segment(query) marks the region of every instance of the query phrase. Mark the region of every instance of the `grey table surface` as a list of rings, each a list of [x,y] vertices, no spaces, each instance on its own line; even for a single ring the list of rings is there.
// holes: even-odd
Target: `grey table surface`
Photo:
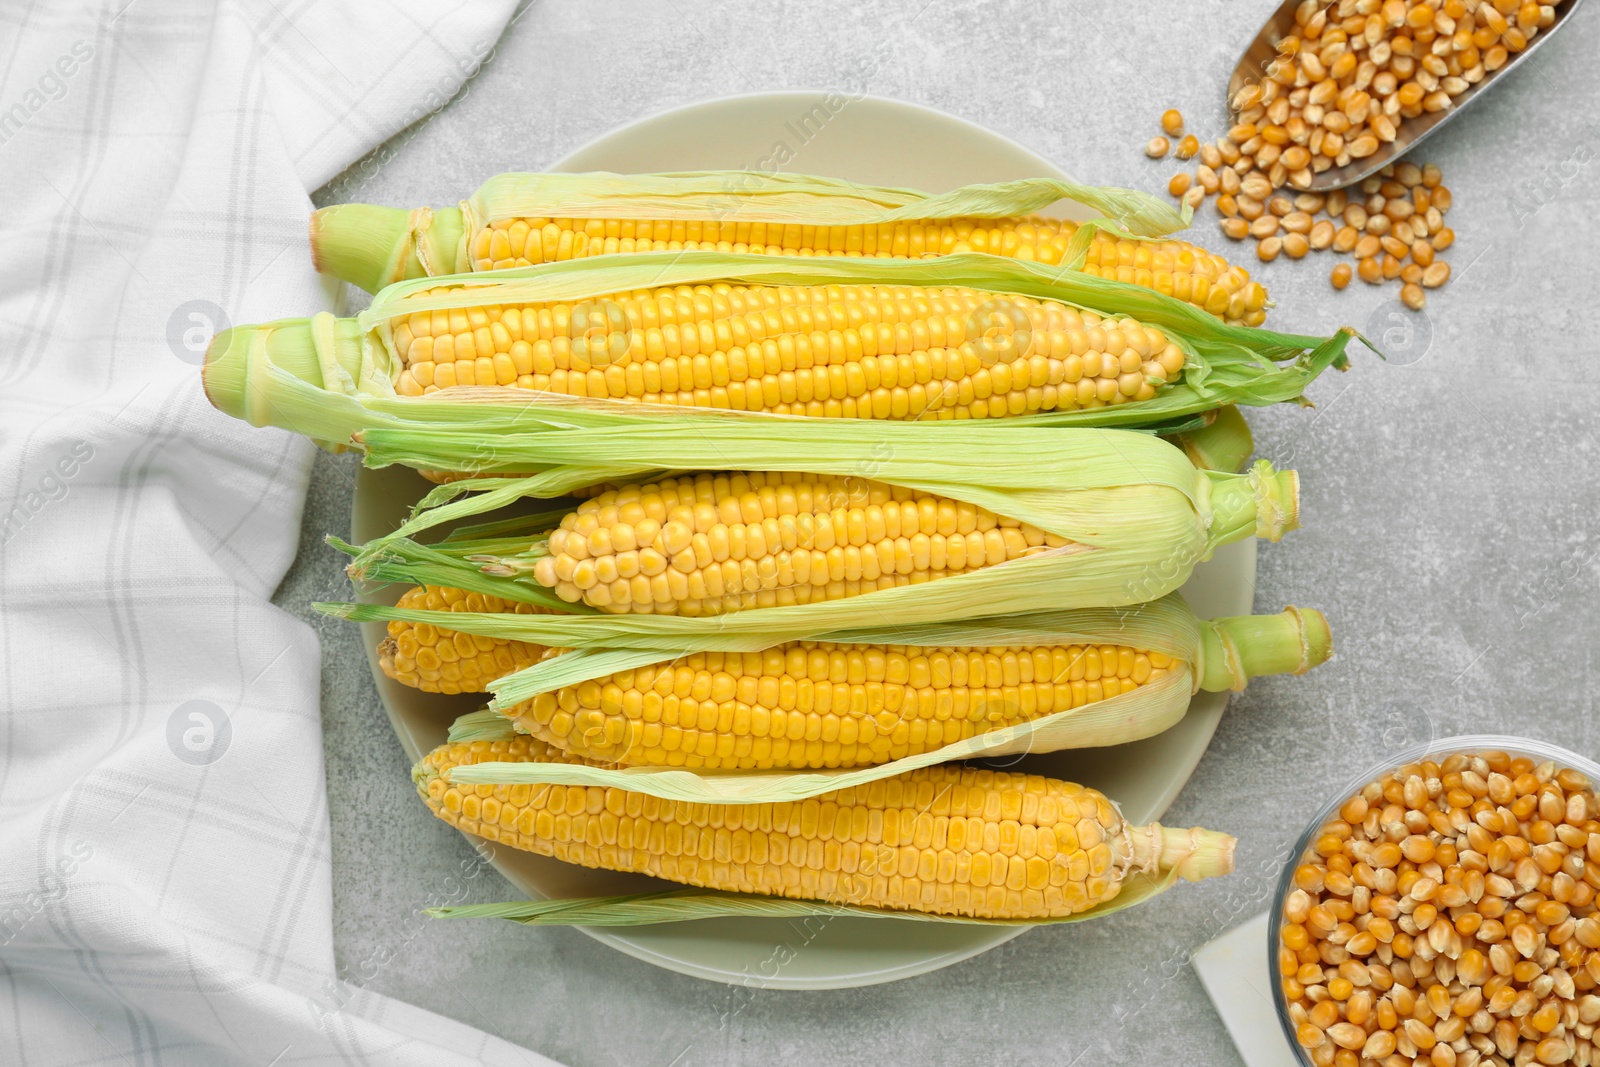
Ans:
[[[353,627],[313,616],[307,602],[347,595],[339,557],[320,538],[348,532],[354,459],[318,456],[299,555],[276,600],[315,627],[323,645],[322,701],[332,823],[336,957],[346,978],[496,1033],[574,1067],[742,1063],[1129,1063],[1164,1059],[1222,1065],[1240,1063],[1188,960],[1204,942],[1263,909],[1281,856],[1322,797],[1398,743],[1462,732],[1517,732],[1597,755],[1600,733],[1591,718],[1599,633],[1596,344],[1597,182],[1600,24],[1587,11],[1524,68],[1424,149],[1454,192],[1455,278],[1417,317],[1395,312],[1396,288],[1329,288],[1331,254],[1264,265],[1220,235],[1208,207],[1192,239],[1247,263],[1278,300],[1273,326],[1316,333],[1351,323],[1391,346],[1390,364],[1358,350],[1352,371],[1316,382],[1314,411],[1285,407],[1252,415],[1261,455],[1302,472],[1305,528],[1261,553],[1257,611],[1295,603],[1322,607],[1335,625],[1338,659],[1304,679],[1262,679],[1237,698],[1167,822],[1223,828],[1240,836],[1240,872],[1088,925],[1031,931],[989,953],[916,980],[826,993],[735,988],[673,974],[620,954],[573,930],[424,921],[415,910],[445,892],[469,845],[415,801],[404,754],[385,721]],[[854,88],[937,107],[1009,135],[1086,180],[1160,190],[1177,164],[1148,162],[1139,151],[1164,107],[1179,106],[1202,134],[1224,128],[1220,91],[1240,47],[1269,9],[1265,3],[1060,4],[613,2],[533,4],[514,24],[461,96],[319,193],[317,200],[360,199],[399,205],[452,203],[496,171],[540,168],[594,137],[640,117],[702,99],[777,88]],[[471,900],[509,899],[510,887],[490,870],[470,883]]]

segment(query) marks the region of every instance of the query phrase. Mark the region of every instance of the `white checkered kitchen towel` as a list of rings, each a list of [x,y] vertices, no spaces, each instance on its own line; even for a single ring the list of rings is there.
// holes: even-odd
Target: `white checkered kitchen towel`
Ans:
[[[206,339],[221,319],[255,321],[326,308],[329,298],[311,271],[305,234],[310,191],[446,99],[490,49],[511,13],[512,0],[225,0],[216,4],[175,0],[6,0],[0,4],[0,186],[7,200],[0,233],[0,425],[0,1065],[109,1065],[550,1063],[450,1020],[333,983],[329,836],[319,730],[318,646],[309,629],[272,608],[268,599],[293,558],[311,450],[306,442],[225,419],[205,402],[196,370]]]

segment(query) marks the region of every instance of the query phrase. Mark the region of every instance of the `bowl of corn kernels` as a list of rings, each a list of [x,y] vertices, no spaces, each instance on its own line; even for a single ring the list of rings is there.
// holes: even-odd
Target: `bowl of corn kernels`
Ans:
[[[1462,736],[1435,741],[1402,752],[1353,781],[1313,818],[1284,867],[1270,924],[1268,968],[1276,981],[1278,1018],[1303,1064],[1313,1067],[1473,1067],[1600,1063],[1595,1046],[1600,1018],[1600,839],[1600,767],[1579,755],[1542,742],[1506,736]]]

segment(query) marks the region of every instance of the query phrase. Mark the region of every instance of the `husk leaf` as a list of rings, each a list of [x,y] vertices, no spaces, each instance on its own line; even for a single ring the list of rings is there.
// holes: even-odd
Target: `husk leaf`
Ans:
[[[1002,183],[971,185],[934,196],[914,189],[872,186],[831,178],[743,170],[645,174],[589,173],[506,173],[491,178],[457,208],[403,210],[363,204],[337,204],[314,213],[311,234],[315,267],[372,291],[401,278],[471,272],[477,266],[468,251],[470,241],[487,223],[514,218],[552,218],[696,220],[724,223],[769,222],[809,225],[877,225],[903,220],[1012,217],[1033,214],[1064,198],[1086,206],[1099,216],[1079,224],[1083,239],[1071,241],[1062,261],[1076,267],[1093,231],[1102,230],[1119,238],[1157,239],[1187,227],[1193,211],[1146,193],[1111,187],[1084,186],[1062,179],[1034,178]]]
[[[1001,183],[967,185],[938,195],[907,188],[872,186],[835,178],[742,171],[704,171],[653,174],[508,172],[491,178],[462,205],[469,233],[495,220],[519,217],[617,218],[787,222],[821,225],[881,224],[895,221],[968,217],[998,218],[1033,214],[1064,198],[1085,205],[1129,231],[1149,238],[1170,234],[1187,226],[1186,213],[1159,197],[1125,188],[1089,186],[1053,178],[1030,178]]]
[[[1019,920],[967,918],[879,908],[714,891],[692,888],[622,896],[461,905],[429,909],[425,913],[434,918],[497,918],[534,926],[552,925],[625,927],[723,917],[768,918],[793,918],[809,916],[854,917],[1009,927],[1066,924],[1102,917],[1146,901],[1170,888],[1179,879],[1175,868],[1150,874],[1131,870],[1124,876],[1119,893],[1108,901],[1074,915],[1058,918]]]
[[[451,769],[450,780],[465,785],[559,784],[618,788],[676,801],[730,804],[748,804],[796,801],[889,778],[940,763],[1116,744],[1151,736],[1173,726],[1184,715],[1194,688],[1190,666],[1184,663],[1134,691],[997,730],[883,764],[839,770],[790,770],[710,772],[648,767],[610,768],[580,764],[525,762],[484,762]]]

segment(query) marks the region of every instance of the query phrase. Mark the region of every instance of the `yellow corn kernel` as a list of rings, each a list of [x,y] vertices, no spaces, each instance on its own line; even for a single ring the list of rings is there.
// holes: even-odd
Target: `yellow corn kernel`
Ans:
[[[539,662],[548,653],[544,647],[525,642],[472,635],[404,621],[390,621],[386,638],[378,647],[379,665],[388,677],[422,691],[448,694],[485,692],[490,681]],[[546,610],[533,605],[442,586],[419,586],[405,593],[397,603],[399,608],[417,610],[530,614]]]
[[[968,289],[930,289],[914,286],[698,286],[614,294],[600,301],[473,308],[488,324],[474,327],[466,316],[415,314],[396,317],[393,339],[402,364],[401,385],[411,395],[462,385],[513,387],[652,404],[724,408],[808,416],[922,420],[990,417],[1125,403],[1180,377],[1185,353],[1163,332],[1126,317],[1104,318],[1054,302]],[[1175,255],[1156,246],[1122,250],[1107,241],[1092,247],[1084,272],[1131,283],[1146,277],[1211,311],[1260,320],[1266,295],[1244,273],[1207,254]],[[1114,387],[1074,388],[1073,367],[1087,358]],[[1135,374],[1133,392],[1115,386],[1124,374]]]
[[[1078,228],[1075,222],[1041,216],[990,219],[960,218],[898,222],[879,226],[845,225],[802,226],[758,223],[678,222],[666,224],[644,220],[552,219],[543,225],[560,237],[535,244],[533,219],[511,218],[492,221],[475,235],[470,247],[473,270],[499,269],[618,252],[701,250],[799,256],[830,255],[879,258],[918,258],[973,251],[1058,265]],[[1264,321],[1265,290],[1222,258],[1184,241],[1152,242],[1121,240],[1100,231],[1093,236],[1088,263],[1140,253],[1192,260],[1194,275],[1213,279],[1232,272],[1236,277],[1228,282],[1228,296],[1244,292],[1256,307],[1243,315],[1219,313],[1225,319],[1255,326]],[[564,238],[597,228],[635,236],[612,240],[571,241]]]
[[[507,711],[520,729],[579,757],[638,766],[739,769],[851,767],[884,763],[1084,705],[1091,695],[1070,683],[1091,665],[1102,700],[1128,693],[1165,675],[1144,651],[1125,646],[935,647],[789,642],[752,654],[705,652],[544,693]]]
[[[569,602],[583,602],[609,612],[707,616],[745,608],[827,601],[964,573],[1067,545],[1064,539],[968,503],[863,479],[789,472],[734,472],[686,476],[612,489],[578,505],[548,537],[548,554],[535,565],[534,578]]]

